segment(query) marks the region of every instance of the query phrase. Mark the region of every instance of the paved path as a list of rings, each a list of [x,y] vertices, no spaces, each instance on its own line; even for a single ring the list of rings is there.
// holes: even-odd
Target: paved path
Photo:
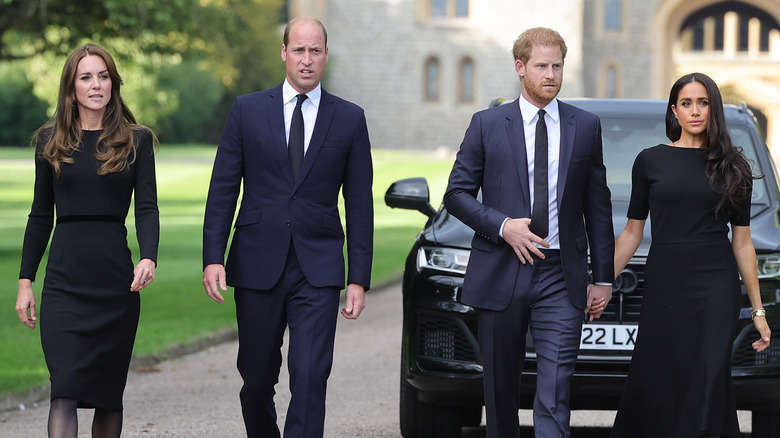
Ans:
[[[237,343],[232,341],[140,371],[136,370],[130,373],[125,394],[125,417],[123,437],[128,438],[207,438],[245,437],[238,396],[241,380],[235,367]],[[325,435],[329,438],[360,437],[400,437],[398,426],[398,373],[402,317],[400,285],[368,293],[367,307],[356,322],[339,317],[335,350],[335,362],[329,383]],[[37,438],[46,436],[48,401],[24,410],[0,412],[0,438]],[[615,412],[574,411],[572,424],[581,427],[574,431],[573,437],[607,437]],[[286,370],[283,370],[277,390],[277,403],[281,425],[284,421],[283,414],[289,401]],[[79,437],[90,437],[91,410],[81,410]],[[532,437],[530,411],[520,411],[524,437]],[[463,430],[463,438],[485,437],[484,427]],[[741,416],[740,421],[749,426],[749,417]]]

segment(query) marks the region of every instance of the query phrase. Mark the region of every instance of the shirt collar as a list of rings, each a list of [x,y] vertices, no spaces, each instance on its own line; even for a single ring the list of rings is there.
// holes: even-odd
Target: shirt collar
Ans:
[[[286,78],[282,86],[283,96],[283,102],[286,104],[294,101],[299,93],[292,87]],[[320,83],[315,88],[307,93],[305,94],[308,96],[308,100],[317,107],[319,106],[322,91]]]
[[[526,125],[531,125],[531,123],[536,121],[536,116],[539,110],[536,106],[527,101],[521,94],[518,100],[523,120]],[[553,99],[547,106],[543,108],[548,116],[556,123],[559,121],[559,107],[557,99]]]

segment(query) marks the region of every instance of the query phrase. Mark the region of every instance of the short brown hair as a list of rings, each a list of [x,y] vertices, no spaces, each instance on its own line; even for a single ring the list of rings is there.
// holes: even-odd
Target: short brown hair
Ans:
[[[558,32],[548,28],[540,27],[525,30],[515,41],[512,50],[515,61],[519,60],[526,64],[530,58],[531,54],[534,45],[549,46],[559,46],[564,60],[567,53],[567,48],[565,42]]]

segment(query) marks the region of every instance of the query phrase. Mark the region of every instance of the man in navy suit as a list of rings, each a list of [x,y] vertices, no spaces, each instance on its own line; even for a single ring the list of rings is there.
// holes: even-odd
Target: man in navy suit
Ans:
[[[521,80],[521,96],[514,102],[476,113],[471,120],[450,176],[444,202],[449,212],[476,231],[460,300],[478,309],[479,342],[483,360],[487,432],[489,438],[518,437],[518,392],[525,354],[525,336],[530,327],[537,358],[537,391],[534,403],[534,425],[536,437],[569,437],[569,380],[573,373],[585,311],[592,319],[601,315],[612,293],[614,240],[610,196],[602,154],[601,127],[598,117],[555,99],[561,87],[566,44],[559,34],[551,29],[535,28],[522,33],[513,46],[516,70]],[[589,246],[594,284],[588,290],[587,253]],[[481,188],[482,202],[476,199]]]
[[[347,281],[346,303],[341,315],[349,319],[357,319],[364,307],[364,292],[369,289],[373,244],[372,164],[366,119],[361,108],[326,92],[320,84],[328,59],[327,32],[320,21],[310,17],[294,18],[285,29],[281,56],[286,65],[286,80],[276,88],[237,97],[226,123],[216,155],[205,213],[203,242],[204,286],[209,297],[222,304],[226,285],[234,286],[239,336],[238,369],[244,382],[239,396],[248,437],[280,437],[273,398],[282,360],[281,348],[286,327],[289,331],[288,363],[291,397],[284,428],[284,437],[323,437],[327,378],[331,368],[340,293]],[[343,193],[346,222],[348,273],[346,280],[343,250],[345,236],[338,208],[339,191]],[[224,259],[239,192],[242,196],[226,265]]]

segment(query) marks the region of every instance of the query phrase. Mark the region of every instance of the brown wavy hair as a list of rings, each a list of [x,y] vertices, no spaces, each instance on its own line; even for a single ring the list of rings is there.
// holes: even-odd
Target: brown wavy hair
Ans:
[[[71,154],[79,148],[83,135],[79,119],[79,111],[75,91],[75,83],[79,61],[88,56],[98,56],[105,62],[112,84],[111,97],[106,107],[103,119],[103,131],[98,140],[96,158],[103,163],[98,170],[98,175],[104,175],[125,170],[135,159],[135,149],[134,131],[145,130],[151,134],[155,145],[157,140],[150,128],[137,124],[134,116],[121,97],[120,87],[123,83],[113,58],[108,51],[94,44],[87,44],[73,51],[66,60],[62,73],[55,115],[37,131],[32,140],[34,146],[42,158],[46,159],[53,167],[57,175],[60,175],[62,163],[72,163]]]
[[[729,217],[740,214],[741,207],[745,200],[750,196],[753,179],[761,179],[763,175],[754,176],[750,165],[742,152],[742,148],[733,144],[726,124],[722,98],[717,84],[707,75],[700,73],[691,73],[679,78],[671,88],[667,108],[665,120],[667,137],[674,142],[681,138],[682,129],[671,108],[677,101],[680,92],[684,86],[694,82],[702,84],[706,89],[709,100],[709,114],[707,124],[707,143],[705,148],[707,152],[706,171],[711,187],[723,195],[716,207],[716,214],[722,213]]]

